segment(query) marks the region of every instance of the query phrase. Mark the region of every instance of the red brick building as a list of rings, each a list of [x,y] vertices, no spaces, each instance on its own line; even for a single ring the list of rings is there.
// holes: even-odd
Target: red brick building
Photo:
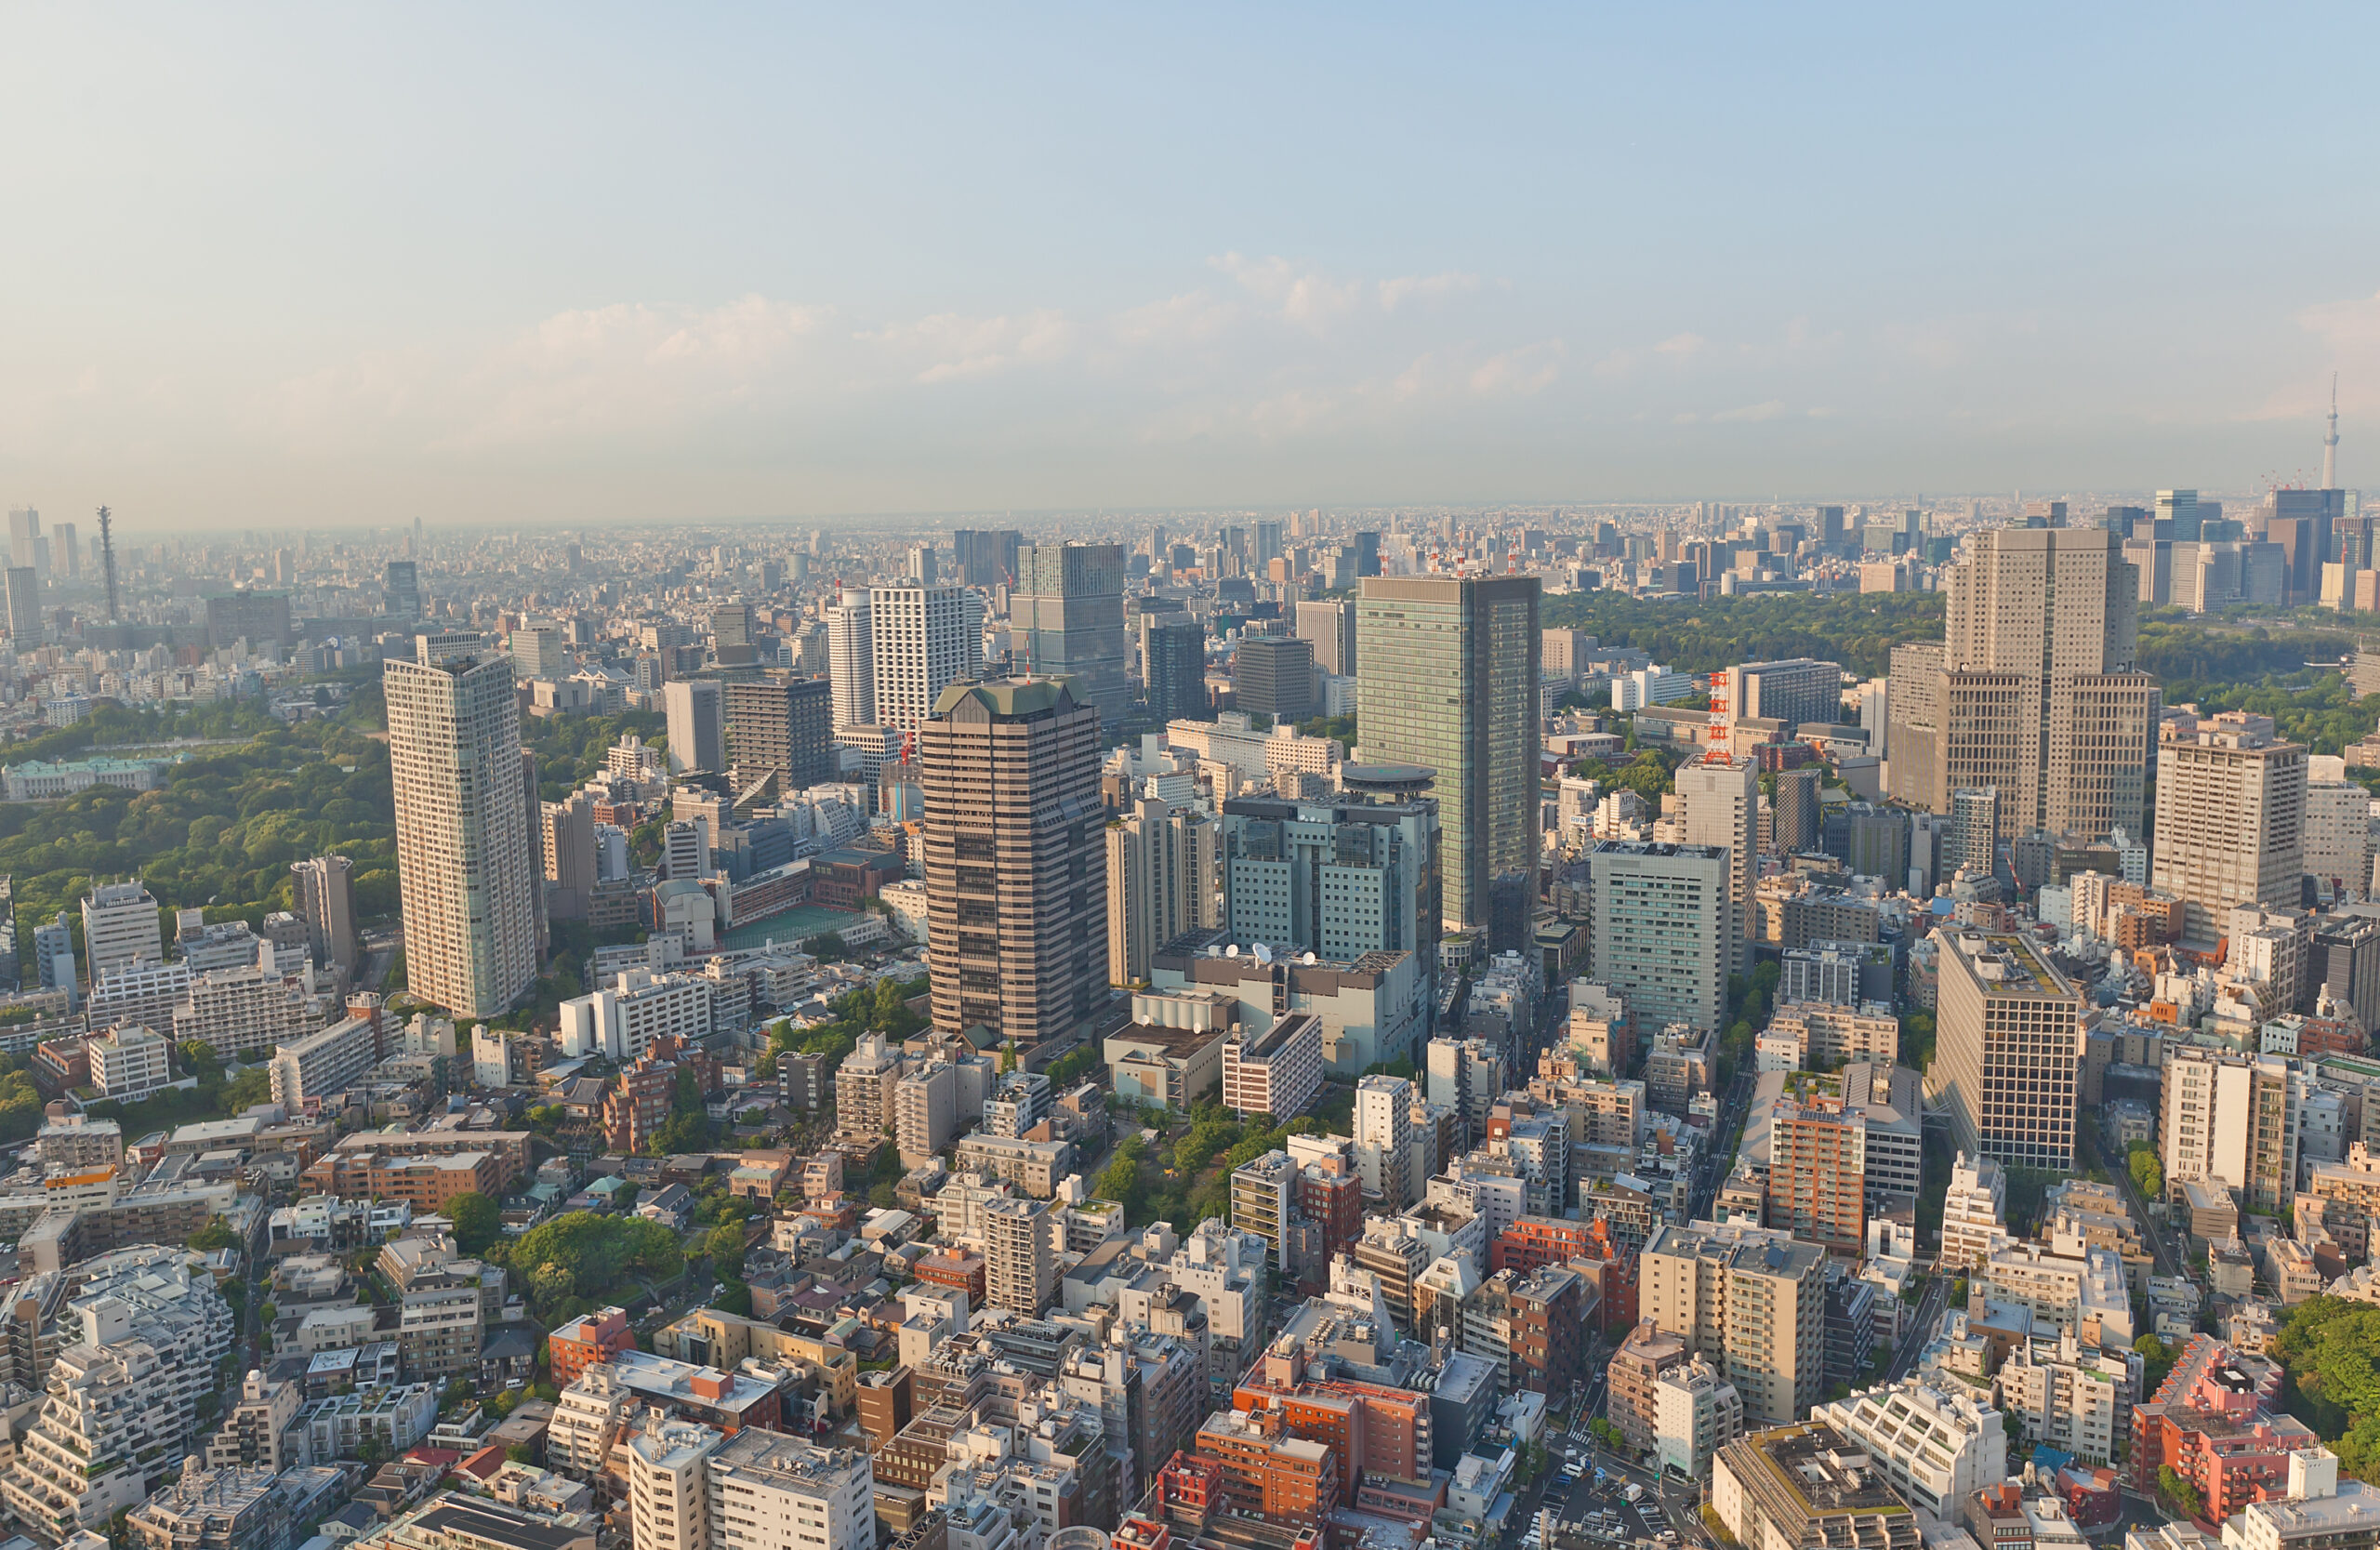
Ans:
[[[557,1386],[568,1386],[589,1364],[608,1360],[615,1352],[633,1348],[636,1344],[625,1310],[614,1305],[554,1328],[548,1336],[549,1370]]]
[[[984,1256],[961,1251],[958,1252],[929,1254],[919,1261],[914,1268],[915,1277],[920,1281],[967,1292],[970,1309],[982,1306],[985,1294],[986,1269]]]
[[[2250,1504],[2286,1495],[2290,1452],[2318,1445],[2314,1432],[2294,1416],[2277,1410],[2281,1374],[2277,1364],[2237,1356],[2227,1344],[2208,1334],[2195,1335],[2152,1398],[2134,1407],[2131,1463],[2136,1490],[2153,1491],[2162,1467],[2171,1466],[2197,1490],[2202,1504],[2200,1524],[2212,1530]]]

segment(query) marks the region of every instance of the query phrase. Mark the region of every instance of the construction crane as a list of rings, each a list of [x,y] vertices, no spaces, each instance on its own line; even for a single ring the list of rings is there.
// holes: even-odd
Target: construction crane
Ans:
[[[112,552],[110,509],[104,505],[98,508],[97,516],[102,549],[102,561],[107,597],[109,623],[119,623],[116,569]]]

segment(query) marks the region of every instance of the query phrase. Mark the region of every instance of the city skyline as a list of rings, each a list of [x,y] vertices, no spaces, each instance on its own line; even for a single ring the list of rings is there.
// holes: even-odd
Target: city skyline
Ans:
[[[130,534],[390,523],[811,521],[972,511],[1805,498],[1858,486],[1955,492],[2313,483],[2335,374],[2347,486],[2380,430],[2380,283],[2358,184],[2372,132],[2341,112],[2372,19],[2342,9],[2320,20],[2321,52],[2208,15],[2064,17],[2054,51],[2025,26],[1956,33],[1929,18],[1735,14],[1712,27],[1659,17],[1272,18],[1260,44],[1236,21],[1053,12],[998,23],[953,14],[897,33],[878,18],[598,20],[558,35],[529,13],[461,30],[437,17],[115,21],[65,11],[29,19],[6,80],[18,163],[5,183],[23,231],[5,296],[14,369],[0,376],[0,497],[80,519],[106,500]],[[2122,83],[2149,80],[2193,112],[2138,111]]]

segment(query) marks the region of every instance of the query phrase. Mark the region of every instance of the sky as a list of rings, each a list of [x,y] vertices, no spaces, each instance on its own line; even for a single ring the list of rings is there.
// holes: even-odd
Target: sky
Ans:
[[[2339,374],[2342,484],[2380,488],[2380,124],[2367,91],[2380,10],[2357,8],[1765,7],[252,7],[15,8],[0,55],[0,501],[73,521],[108,501],[126,530],[681,520],[1193,507],[1797,499],[1925,494],[2253,488],[2315,480],[2333,373]]]

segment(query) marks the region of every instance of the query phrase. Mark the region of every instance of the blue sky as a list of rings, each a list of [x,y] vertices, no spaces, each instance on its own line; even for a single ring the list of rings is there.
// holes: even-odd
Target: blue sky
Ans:
[[[109,499],[131,527],[681,518],[1092,507],[1764,498],[1926,492],[2244,488],[2312,471],[2331,372],[2342,372],[2344,482],[2380,460],[2380,155],[2364,73],[2380,28],[2370,10],[2072,7],[1940,15],[1932,7],[1274,8],[320,8],[13,12],[0,83],[0,497],[67,515]]]

